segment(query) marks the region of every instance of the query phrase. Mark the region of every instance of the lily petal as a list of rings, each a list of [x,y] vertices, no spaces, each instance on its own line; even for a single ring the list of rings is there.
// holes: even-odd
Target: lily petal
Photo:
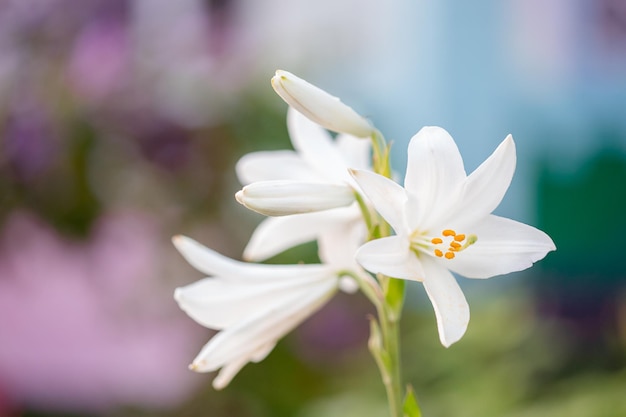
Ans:
[[[374,129],[368,121],[338,99],[321,89],[286,71],[278,70],[271,81],[273,88],[283,100],[314,122],[332,131],[351,134],[358,137],[367,137],[374,133]]]
[[[365,170],[371,169],[371,164],[372,142],[363,140],[354,136],[347,134],[338,134],[335,141],[340,153],[345,161],[345,166],[349,168]]]
[[[435,312],[441,344],[442,343],[446,348],[461,339],[465,332],[469,323],[470,315],[469,307],[465,297],[454,276],[445,268],[441,266],[432,259],[423,259],[422,265],[423,265],[425,276],[423,283],[428,296],[433,306]]]
[[[319,125],[313,122],[291,107],[288,109],[287,122],[289,134],[292,144],[297,152],[306,163],[314,169],[317,174],[318,179],[324,179],[331,182],[346,181],[350,181],[351,179],[347,170],[346,162],[329,133]],[[370,141],[361,141],[368,143]]]
[[[416,197],[422,209],[417,213],[408,213],[408,215],[415,216],[419,213],[419,218],[409,218],[409,224],[419,224],[425,228],[429,228],[432,224],[437,222],[437,217],[446,215],[446,209],[454,205],[454,201],[458,198],[460,188],[465,180],[466,176],[461,155],[453,139],[446,130],[439,127],[430,126],[422,128],[409,142],[407,167],[404,186],[408,192]]]
[[[394,278],[399,278],[417,281],[423,281],[425,274],[420,261],[414,253],[410,251],[408,242],[405,238],[398,236],[392,236],[370,241],[366,243],[357,251],[356,258],[359,263],[367,270],[374,273],[381,273]]]
[[[321,307],[335,291],[336,287],[334,280],[330,280],[316,287],[296,294],[270,310],[254,316],[242,322],[221,331],[208,342],[194,360],[192,364],[192,370],[199,372],[210,372],[242,358],[255,359],[260,348],[274,343]]]
[[[406,222],[404,208],[407,201],[407,195],[404,189],[399,185],[393,181],[381,175],[372,172],[359,170],[350,170],[351,173],[357,183],[368,198],[378,213],[390,224],[397,234],[401,234],[408,230],[408,226]]]
[[[210,276],[220,276],[225,279],[250,282],[264,282],[291,278],[295,275],[308,274],[316,275],[328,271],[328,266],[315,264],[307,265],[282,265],[260,264],[253,265],[228,258],[208,248],[194,240],[184,236],[178,235],[172,239],[175,246],[184,258],[196,269]]]
[[[535,262],[545,257],[547,253],[556,249],[552,240],[546,233],[531,226],[509,219],[492,215],[490,215],[482,221],[472,226],[471,232],[477,236],[477,242],[458,254],[454,259],[442,261],[452,270],[468,278],[489,278],[494,276],[527,269]]]
[[[319,175],[303,161],[302,157],[295,152],[290,150],[278,150],[276,151],[262,151],[249,153],[240,158],[236,165],[236,170],[237,176],[241,184],[246,185],[254,182],[276,180],[287,180],[312,181],[319,180]]]
[[[453,220],[460,227],[471,224],[483,218],[489,214],[499,205],[509,186],[515,170],[516,161],[515,146],[512,136],[508,136],[489,157],[473,172],[467,178],[463,185],[460,200],[456,205],[457,209],[449,213],[449,221],[447,218],[443,223]]]
[[[221,329],[273,308],[295,293],[305,291],[318,285],[332,275],[331,268],[310,275],[305,266],[299,274],[292,272],[290,279],[247,283],[243,285],[240,281],[226,279],[221,277],[206,278],[175,290],[174,298],[178,303],[180,308],[184,311],[194,320],[205,327],[217,330]],[[251,263],[250,268],[255,268],[258,266]]]

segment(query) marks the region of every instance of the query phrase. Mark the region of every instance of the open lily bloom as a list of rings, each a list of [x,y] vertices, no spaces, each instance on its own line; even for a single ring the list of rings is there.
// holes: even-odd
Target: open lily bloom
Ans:
[[[450,270],[469,278],[485,278],[526,269],[556,247],[548,235],[533,227],[491,214],[500,202],[508,188],[514,172],[516,159],[514,142],[510,134],[498,147],[470,176],[466,175],[461,156],[453,139],[444,129],[437,127],[424,127],[412,138],[408,150],[408,161],[404,188],[383,176],[365,171],[353,171],[354,177],[377,211],[393,228],[397,235],[370,241],[357,251],[357,260],[367,270],[397,278],[422,281],[434,308],[441,342],[446,347],[459,340],[465,332],[469,321],[469,308],[463,293]]]
[[[324,184],[333,189],[344,187],[345,193],[328,193],[328,201],[336,201],[336,208],[315,212],[267,218],[257,227],[244,251],[244,258],[252,260],[262,260],[277,254],[289,248],[309,241],[318,240],[321,260],[325,263],[345,266],[353,261],[355,251],[365,239],[367,231],[361,217],[361,213],[356,203],[343,207],[349,202],[346,198],[358,190],[358,186],[349,173],[349,168],[370,170],[371,142],[346,134],[339,134],[334,140],[325,129],[308,119],[296,110],[289,108],[287,119],[289,135],[295,150],[263,151],[247,154],[238,161],[236,169],[240,182],[245,185],[256,183],[288,180],[291,188],[300,183],[303,190],[315,183],[318,189],[323,189],[320,185]]]
[[[190,365],[190,369],[199,372],[211,372],[222,368],[212,384],[217,389],[224,388],[247,362],[259,362],[271,352],[278,340],[321,307],[337,291],[339,279],[337,269],[326,265],[272,265],[242,263],[223,256],[186,237],[178,236],[172,239],[176,247],[187,261],[198,270],[211,276],[176,290],[174,296],[179,305],[190,317],[203,326],[220,331],[207,343]]]

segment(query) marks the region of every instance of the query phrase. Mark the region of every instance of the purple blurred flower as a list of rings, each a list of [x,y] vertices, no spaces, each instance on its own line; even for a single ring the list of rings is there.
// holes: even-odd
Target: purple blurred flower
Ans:
[[[97,20],[87,26],[79,35],[74,45],[68,68],[69,81],[78,91],[89,99],[100,101],[112,94],[119,93],[129,81],[131,70],[131,53],[127,30],[122,21],[110,19]]]
[[[25,408],[88,411],[102,411],[121,405],[155,407],[175,405],[186,398],[197,381],[186,369],[187,361],[199,341],[183,315],[177,311],[170,294],[171,284],[159,287],[159,238],[156,226],[144,217],[134,214],[117,214],[101,219],[89,241],[82,244],[67,241],[28,215],[15,213],[6,223],[0,241],[0,382],[5,394],[13,403]]]
[[[56,139],[49,117],[41,107],[27,100],[17,103],[13,103],[13,108],[7,119],[2,133],[4,145],[4,151],[14,174],[19,180],[27,182],[42,174],[51,164],[54,160],[56,152],[55,145]]]

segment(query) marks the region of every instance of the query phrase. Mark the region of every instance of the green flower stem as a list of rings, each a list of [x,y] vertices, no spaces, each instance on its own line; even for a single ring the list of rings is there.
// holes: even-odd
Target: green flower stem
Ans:
[[[416,415],[413,411],[420,412],[412,395],[406,398],[413,399],[407,408],[403,402],[404,393],[401,376],[400,343],[399,326],[404,302],[405,288],[405,281],[378,274],[376,281],[370,281],[360,277],[355,277],[364,293],[373,303],[377,309],[378,321],[371,317],[369,348],[377,364],[386,390],[391,417],[405,417],[405,409],[410,409],[411,417]],[[382,134],[377,131],[371,136],[373,152],[373,168],[375,172],[390,179],[392,171],[389,159],[389,148]],[[378,213],[372,212],[360,196],[356,192],[358,203],[369,232],[369,240],[391,236],[391,227]]]
[[[402,401],[403,395],[400,361],[399,326],[401,314],[402,302],[392,307],[387,301],[378,310],[378,315],[382,340],[382,345],[386,353],[387,361],[377,361],[386,390],[390,409],[390,413],[392,417],[403,417],[403,405]],[[398,280],[386,277],[383,279],[388,281],[388,288],[394,287],[393,282]],[[402,286],[402,296],[404,291]]]

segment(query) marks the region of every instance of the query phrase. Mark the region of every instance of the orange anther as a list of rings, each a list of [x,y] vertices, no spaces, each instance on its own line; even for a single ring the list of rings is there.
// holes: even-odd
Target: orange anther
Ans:
[[[443,243],[443,240],[440,238],[434,238],[430,241],[434,244],[439,244]]]
[[[455,236],[454,239],[455,240],[459,242],[463,241],[464,239],[465,241],[465,234],[459,234]]]
[[[445,236],[455,236],[456,234],[457,233],[453,230],[449,229],[446,229],[442,231],[442,235]]]
[[[455,256],[455,254],[454,253],[449,251],[445,253],[445,258],[449,259],[453,259]]]
[[[441,257],[443,256],[443,252],[441,250],[437,249],[435,249],[434,252],[437,257]]]
[[[450,247],[455,248],[453,249],[457,249],[461,248],[462,245],[459,243],[455,241],[453,241],[450,243]]]

